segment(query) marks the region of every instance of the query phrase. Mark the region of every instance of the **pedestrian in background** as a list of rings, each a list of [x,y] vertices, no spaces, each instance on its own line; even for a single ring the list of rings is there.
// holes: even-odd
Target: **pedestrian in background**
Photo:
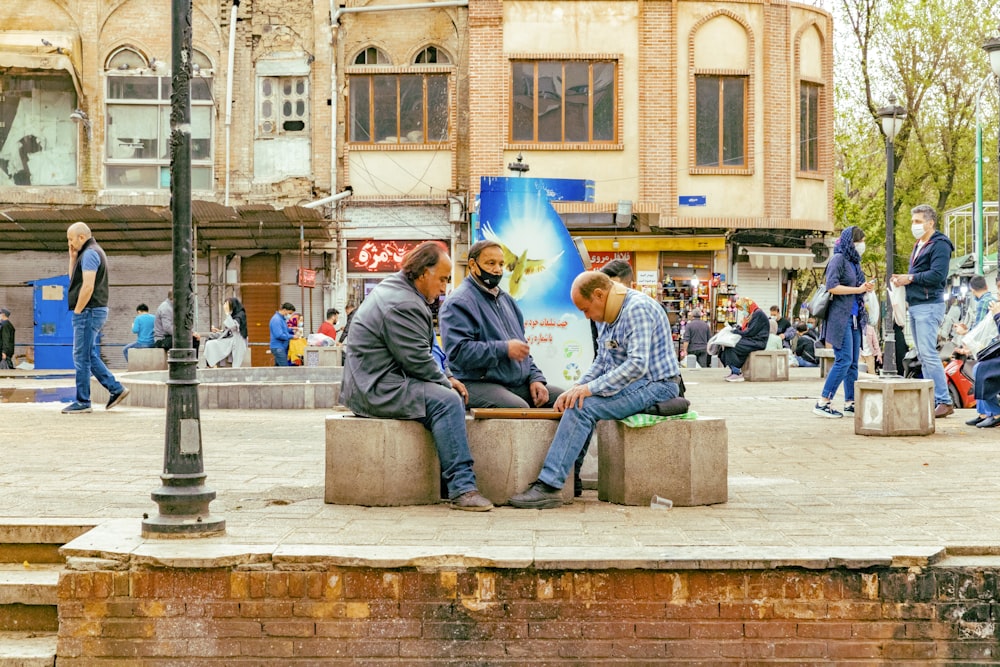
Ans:
[[[825,339],[834,348],[834,362],[826,378],[820,398],[813,410],[814,414],[829,418],[841,418],[845,413],[854,414],[855,384],[857,380],[862,332],[867,324],[867,314],[862,295],[874,289],[874,283],[866,281],[861,265],[861,256],[865,250],[864,233],[858,226],[850,226],[843,231],[834,248],[834,253],[826,269],[825,280],[826,287],[831,296],[826,315]],[[834,409],[831,402],[842,383],[844,394],[844,413]]]
[[[925,203],[911,209],[911,233],[917,241],[911,254],[908,274],[894,274],[891,279],[893,286],[905,286],[909,317],[909,322],[921,367],[923,377],[933,380],[935,407],[934,418],[944,418],[954,412],[943,365],[938,352],[938,333],[943,322],[946,308],[943,296],[949,272],[950,257],[955,247],[948,237],[935,229],[937,214],[934,208]]]
[[[293,336],[289,328],[287,320],[295,313],[295,306],[286,301],[272,316],[269,323],[270,340],[269,345],[275,366],[289,366],[288,352],[289,342]]]
[[[704,313],[696,307],[691,314],[691,319],[686,326],[682,342],[681,359],[689,355],[694,357],[699,367],[707,369],[710,365],[710,356],[707,350],[707,344],[711,334],[709,323],[702,319]]]
[[[10,320],[10,311],[5,308],[0,308],[0,370],[14,368],[15,327]]]

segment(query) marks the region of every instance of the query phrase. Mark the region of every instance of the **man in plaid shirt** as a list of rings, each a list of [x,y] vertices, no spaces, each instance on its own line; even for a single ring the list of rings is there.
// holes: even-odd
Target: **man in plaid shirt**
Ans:
[[[553,406],[563,414],[538,478],[526,491],[511,497],[510,504],[516,508],[550,509],[562,505],[561,490],[575,462],[589,441],[598,420],[616,420],[640,413],[658,403],[676,397],[680,391],[676,380],[679,370],[668,319],[661,305],[648,296],[611,281],[609,277],[598,271],[587,271],[573,281],[571,296],[575,306],[589,319],[598,323],[597,358],[580,382],[562,394]]]

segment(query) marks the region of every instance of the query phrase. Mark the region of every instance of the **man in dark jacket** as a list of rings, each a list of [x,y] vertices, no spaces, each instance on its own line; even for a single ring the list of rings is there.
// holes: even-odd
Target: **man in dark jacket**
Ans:
[[[922,376],[933,380],[935,404],[934,414],[936,418],[946,417],[954,412],[946,378],[937,347],[938,332],[944,319],[946,307],[943,295],[949,272],[949,263],[954,246],[948,237],[935,229],[938,214],[933,207],[922,203],[911,210],[911,232],[917,241],[911,255],[908,274],[894,274],[891,279],[894,286],[905,286],[911,330],[921,365]]]
[[[70,282],[68,292],[68,306],[73,312],[72,322],[74,331],[73,354],[76,382],[76,401],[62,410],[64,414],[92,413],[90,377],[91,373],[111,395],[105,409],[111,409],[120,403],[129,392],[108,369],[101,358],[96,342],[108,317],[109,281],[106,255],[94,239],[88,226],[82,222],[74,222],[67,231]]]
[[[499,243],[486,240],[473,244],[468,253],[470,274],[445,301],[438,315],[443,345],[453,375],[465,384],[468,391],[468,408],[509,408],[552,407],[562,388],[548,386],[544,374],[533,362],[525,335],[523,314],[511,296],[498,287],[504,268],[504,253]]]
[[[379,283],[355,312],[350,337],[345,347],[341,402],[359,416],[420,421],[432,434],[453,509],[488,512],[494,506],[478,492],[466,433],[464,400],[468,393],[461,382],[447,377],[432,354],[433,324],[429,304],[441,296],[451,278],[451,260],[443,247],[434,242],[424,242],[405,255],[402,270]]]
[[[15,336],[15,328],[9,318],[10,314],[9,310],[5,308],[0,308],[0,369],[13,369],[13,365]]]

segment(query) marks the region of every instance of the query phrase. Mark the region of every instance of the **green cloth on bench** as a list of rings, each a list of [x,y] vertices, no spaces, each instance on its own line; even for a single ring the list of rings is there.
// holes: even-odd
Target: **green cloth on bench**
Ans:
[[[648,427],[667,420],[693,420],[698,418],[698,414],[694,411],[689,411],[681,415],[665,416],[645,414],[643,413],[633,415],[619,421],[629,427],[636,428]]]

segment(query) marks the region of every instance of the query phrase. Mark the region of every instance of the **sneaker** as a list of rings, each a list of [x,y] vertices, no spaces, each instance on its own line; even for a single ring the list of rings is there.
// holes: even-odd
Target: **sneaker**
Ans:
[[[560,507],[564,504],[561,495],[561,490],[550,486],[539,480],[535,482],[524,492],[516,495],[510,498],[509,502],[514,508],[529,509],[550,509]]]
[[[106,405],[106,410],[110,410],[122,402],[128,395],[130,391],[127,387],[123,387],[122,391],[116,394],[112,394],[109,399],[108,403]]]
[[[844,405],[843,412],[845,414],[851,414],[851,415],[855,414],[855,403],[850,403]]]
[[[91,413],[93,408],[89,405],[85,405],[77,402],[75,402],[62,409],[62,414],[76,414]]]
[[[731,382],[744,382],[745,380],[743,374],[732,373],[725,378],[726,381]]]
[[[452,509],[468,511],[484,512],[493,509],[493,504],[476,490],[471,490],[455,498],[451,503]]]
[[[817,403],[813,409],[813,413],[819,416],[830,418],[842,418],[844,414],[832,408],[832,404],[829,403],[825,404]]]

